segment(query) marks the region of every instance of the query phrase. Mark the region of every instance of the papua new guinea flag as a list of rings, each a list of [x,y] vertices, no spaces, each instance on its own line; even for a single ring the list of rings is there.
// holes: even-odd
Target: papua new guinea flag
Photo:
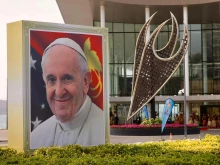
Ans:
[[[175,105],[174,101],[171,99],[167,99],[164,106],[162,117],[162,124],[161,133],[162,133],[165,126],[168,118],[172,110],[174,105]]]
[[[53,114],[48,104],[46,97],[46,91],[45,84],[42,77],[42,73],[41,62],[43,53],[46,47],[57,38],[69,38],[73,40],[79,44],[87,58],[89,70],[92,76],[92,79],[88,93],[93,103],[97,105],[100,109],[104,111],[103,104],[104,100],[103,93],[103,56],[104,56],[103,52],[103,36],[99,34],[80,33],[78,32],[52,31],[34,30],[35,29],[29,31],[30,35],[30,68],[31,90],[30,106],[31,108],[30,112],[31,122],[31,132],[40,124],[52,116]],[[62,53],[59,57],[62,58]]]
[[[144,114],[145,118],[149,119],[148,111],[147,106],[146,104],[142,109],[142,111]]]

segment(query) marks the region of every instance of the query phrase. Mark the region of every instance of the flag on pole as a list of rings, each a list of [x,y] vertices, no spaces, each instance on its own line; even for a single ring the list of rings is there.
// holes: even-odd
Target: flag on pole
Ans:
[[[161,133],[162,133],[165,126],[168,118],[172,110],[174,105],[175,105],[174,101],[171,99],[167,99],[164,106],[162,117],[162,124]]]
[[[145,118],[149,119],[148,111],[147,106],[146,104],[142,109],[142,111],[144,114]]]

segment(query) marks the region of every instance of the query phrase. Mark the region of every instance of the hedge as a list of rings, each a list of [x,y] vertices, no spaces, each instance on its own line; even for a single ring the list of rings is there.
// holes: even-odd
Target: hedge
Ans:
[[[56,165],[64,165],[68,164],[79,165],[127,165],[152,165],[159,164],[157,165],[167,164],[171,165],[178,164],[203,164],[220,165],[220,135],[206,135],[204,139],[196,140],[179,140],[168,142],[161,141],[159,142],[149,142],[138,144],[109,144],[96,146],[86,147],[82,147],[79,145],[71,145],[63,147],[57,147],[41,148],[33,153],[33,155],[28,155],[24,153],[20,153],[13,149],[9,148],[0,148],[0,165],[4,164],[39,165],[45,164]]]

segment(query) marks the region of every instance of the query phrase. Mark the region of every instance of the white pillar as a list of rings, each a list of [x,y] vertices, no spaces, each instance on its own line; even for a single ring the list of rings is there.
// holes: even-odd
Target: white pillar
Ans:
[[[184,88],[184,94],[185,92],[186,96],[189,96],[189,61],[188,52],[187,50],[185,57],[185,65],[184,70],[185,68],[184,73],[185,73],[184,76],[185,85]],[[183,21],[186,26],[188,26],[188,8],[189,7],[185,6],[183,8]],[[186,123],[188,123],[189,113],[189,102],[186,102]]]
[[[145,23],[150,17],[150,8],[149,7],[145,7]],[[148,40],[150,36],[150,25],[146,33],[146,40]]]
[[[104,2],[102,2],[100,6],[100,16],[101,20],[100,18],[101,23],[101,27],[103,27],[104,29],[105,25],[105,9]]]
[[[203,64],[203,93],[208,93],[208,68],[207,64],[209,63],[205,62]],[[207,41],[206,37],[206,33],[204,30],[203,34],[204,34],[202,37],[203,43],[202,41],[203,45],[202,43],[203,51],[203,61],[207,61],[207,49],[206,51],[207,46],[206,43],[207,45],[206,39]],[[204,105],[208,105],[208,102],[204,102]]]

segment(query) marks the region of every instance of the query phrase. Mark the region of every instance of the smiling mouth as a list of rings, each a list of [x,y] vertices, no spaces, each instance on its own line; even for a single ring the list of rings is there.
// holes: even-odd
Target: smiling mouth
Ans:
[[[70,98],[63,100],[61,100],[53,99],[58,102],[65,102],[71,99]]]

